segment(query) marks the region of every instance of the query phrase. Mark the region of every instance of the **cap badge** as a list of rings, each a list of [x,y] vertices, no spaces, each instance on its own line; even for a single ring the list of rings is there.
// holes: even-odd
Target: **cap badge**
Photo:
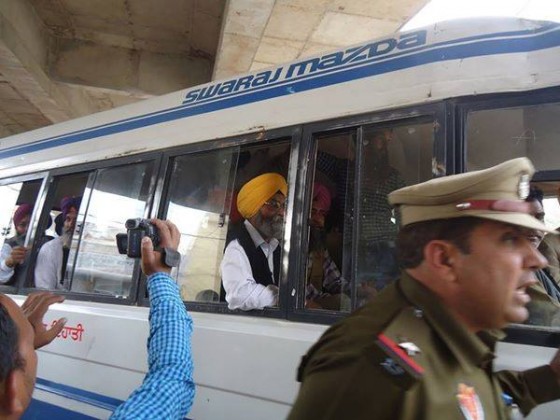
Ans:
[[[528,197],[530,190],[530,178],[528,174],[522,174],[520,178],[518,186],[518,195],[520,199],[524,200]]]
[[[421,351],[419,347],[415,344],[409,341],[407,342],[402,342],[397,345],[406,352],[408,356],[414,356],[420,353]]]
[[[456,396],[461,410],[466,420],[484,420],[485,417],[481,402],[474,388],[475,387],[468,386],[462,383],[458,384],[458,392]]]

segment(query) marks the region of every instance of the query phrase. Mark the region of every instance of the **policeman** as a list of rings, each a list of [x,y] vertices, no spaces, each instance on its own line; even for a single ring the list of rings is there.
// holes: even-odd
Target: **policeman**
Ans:
[[[552,231],[530,214],[530,205],[523,201],[529,190],[529,180],[535,169],[527,158],[518,158],[485,170],[440,178],[394,191],[388,198],[401,212],[402,226],[397,243],[403,273],[399,280],[385,289],[368,304],[329,329],[304,357],[298,371],[298,380],[303,383],[289,420],[320,419],[392,419],[507,419],[514,403],[525,415],[538,404],[560,398],[560,351],[556,354],[550,364],[522,372],[493,372],[494,346],[504,335],[499,329],[510,323],[522,323],[527,317],[528,287],[536,283],[534,271],[547,265],[546,261],[528,239],[527,230]]]

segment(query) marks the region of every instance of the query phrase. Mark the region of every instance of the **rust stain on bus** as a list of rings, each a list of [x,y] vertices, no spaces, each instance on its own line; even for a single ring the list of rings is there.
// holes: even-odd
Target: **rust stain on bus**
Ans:
[[[147,147],[142,147],[144,148],[133,149],[127,150],[123,152],[113,155],[106,156],[106,158],[109,158],[122,157],[138,153],[142,152],[147,150]]]

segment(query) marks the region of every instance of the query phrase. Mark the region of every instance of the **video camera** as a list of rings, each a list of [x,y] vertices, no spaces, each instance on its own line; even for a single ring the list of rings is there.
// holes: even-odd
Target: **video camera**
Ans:
[[[153,223],[146,219],[138,218],[129,219],[124,223],[128,233],[121,233],[116,235],[117,246],[120,254],[125,254],[129,257],[134,258],[141,258],[141,242],[143,237],[147,236],[151,238],[154,248],[154,249],[158,250],[160,244],[160,240],[157,227]]]

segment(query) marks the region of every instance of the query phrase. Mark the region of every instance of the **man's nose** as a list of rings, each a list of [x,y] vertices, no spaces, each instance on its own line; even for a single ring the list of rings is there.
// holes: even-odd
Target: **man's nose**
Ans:
[[[548,266],[548,262],[546,258],[540,252],[537,247],[531,245],[529,247],[528,265],[532,268],[536,270],[538,269],[542,269]]]

